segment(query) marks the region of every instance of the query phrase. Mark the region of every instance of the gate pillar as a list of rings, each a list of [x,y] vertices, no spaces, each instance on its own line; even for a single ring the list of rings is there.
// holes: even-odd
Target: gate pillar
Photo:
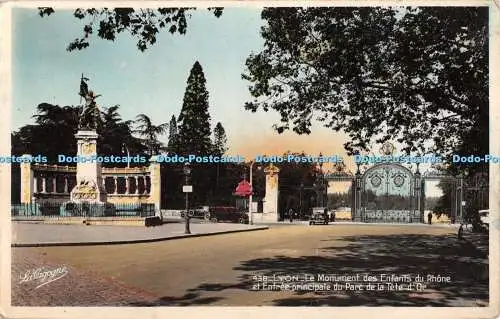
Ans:
[[[354,201],[353,216],[353,220],[358,222],[362,221],[361,199],[362,181],[361,182],[362,178],[358,165],[358,169],[355,175],[354,186],[353,192],[354,194]]]
[[[418,214],[419,221],[421,222],[423,221],[422,200],[422,190],[421,192],[422,183],[421,174],[418,169],[418,163],[417,165],[417,170],[415,174],[414,175],[414,193],[415,203],[416,205],[411,209],[413,209],[415,213],[412,212],[411,215],[412,218]]]
[[[455,211],[456,216],[455,217],[452,221],[452,223],[458,223],[462,222],[463,218],[463,190],[464,186],[463,177],[461,174],[458,178],[457,185],[456,197],[457,199],[457,207]]]

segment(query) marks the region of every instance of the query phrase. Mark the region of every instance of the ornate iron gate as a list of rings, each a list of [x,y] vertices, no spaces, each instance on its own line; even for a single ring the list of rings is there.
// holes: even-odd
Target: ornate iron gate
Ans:
[[[420,207],[421,185],[420,175],[418,172],[414,174],[407,168],[399,164],[391,163],[384,163],[378,164],[370,168],[362,175],[358,171],[356,178],[356,195],[354,200],[355,204],[354,221],[369,222],[408,223],[420,223],[424,221]]]

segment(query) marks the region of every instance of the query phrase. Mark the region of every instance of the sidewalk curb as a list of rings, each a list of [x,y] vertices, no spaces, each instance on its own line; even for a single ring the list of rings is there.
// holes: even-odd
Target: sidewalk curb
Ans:
[[[162,241],[174,240],[186,238],[201,237],[219,235],[233,233],[256,231],[269,229],[269,226],[261,226],[251,229],[246,229],[230,230],[215,232],[207,233],[191,234],[187,235],[185,234],[168,237],[164,237],[148,239],[130,240],[115,241],[103,242],[80,242],[58,243],[41,243],[25,244],[21,243],[17,244],[13,243],[12,242],[11,247],[43,247],[66,246],[88,246],[111,245],[131,244],[140,243],[144,243]]]
[[[375,223],[342,221],[338,221],[334,222],[331,222],[327,225],[316,225],[319,226],[333,226],[337,225],[344,226],[403,226],[420,227],[424,226],[425,227],[435,227],[454,228],[458,228],[460,224],[438,224],[438,223],[430,225],[422,223]],[[254,222],[255,225],[265,225],[272,226],[276,225],[285,226],[293,226],[302,225],[309,226],[308,221],[304,221],[300,223],[274,222]]]

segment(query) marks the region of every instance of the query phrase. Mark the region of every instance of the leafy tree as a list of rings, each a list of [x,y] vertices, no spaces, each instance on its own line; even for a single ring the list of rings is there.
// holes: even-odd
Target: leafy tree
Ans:
[[[209,94],[206,88],[206,80],[200,63],[196,61],[191,70],[187,82],[182,109],[177,121],[173,118],[170,122],[169,150],[180,155],[209,155],[215,150],[211,138],[210,120],[208,98]],[[192,205],[225,204],[235,201],[232,193],[238,181],[234,180],[242,174],[237,174],[231,178],[227,174],[239,169],[239,165],[222,165],[211,163],[191,163],[192,169],[190,181],[195,189],[206,191],[194,191],[189,200]],[[184,195],[179,187],[167,187],[166,196],[169,203],[182,208]],[[170,181],[179,180],[183,185],[182,165],[169,165],[162,169]],[[225,152],[225,133],[222,125],[218,125],[214,135],[218,148],[216,152]],[[176,128],[171,127],[176,124]]]
[[[213,142],[214,148],[214,152],[215,154],[220,156],[224,154],[228,150],[227,143],[227,137],[224,128],[220,122],[218,122],[215,127],[214,130],[214,138]]]
[[[178,120],[179,127],[178,132],[180,154],[190,154],[205,155],[209,154],[212,148],[210,137],[211,136],[210,121],[208,98],[209,94],[206,88],[206,80],[200,63],[196,61],[191,70],[188,79],[183,101],[183,105]]]
[[[255,99],[245,104],[245,108],[253,112],[274,110],[280,114],[282,122],[274,126],[279,133],[290,129],[299,134],[310,133],[312,122],[316,119],[333,130],[346,132],[351,140],[344,145],[347,151],[368,150],[369,143],[380,142],[395,138],[405,145],[404,152],[438,151],[447,155],[461,145],[464,149],[483,154],[487,153],[488,137],[488,7],[459,7],[451,8],[429,7],[399,9],[366,7],[360,8],[343,8],[339,7],[321,8],[266,8],[261,13],[266,23],[261,32],[266,44],[261,52],[250,55],[246,62],[247,69],[242,77],[251,83],[250,92]],[[467,140],[486,141],[476,145],[478,149],[471,149]],[[426,148],[426,141],[433,141],[432,146]]]
[[[119,155],[123,153],[125,146],[131,155],[145,155],[145,151],[147,150],[147,146],[142,144],[142,141],[132,135],[132,127],[133,121],[128,120],[124,122],[118,112],[119,106],[116,105],[105,109],[101,112],[102,124],[100,132],[99,130],[98,153],[104,155]],[[116,166],[115,162],[112,166]]]
[[[77,132],[82,107],[52,105],[48,103],[42,103],[37,106],[37,114],[33,116],[36,124],[27,124],[11,134],[12,147],[11,154],[18,156],[26,154],[46,156],[49,164],[58,164],[58,155],[77,155],[77,144],[75,136]],[[132,136],[130,125],[131,121],[122,121],[117,111],[119,106],[113,106],[102,111],[100,124],[98,128],[99,137],[97,146],[98,155],[120,155],[122,146],[125,142],[131,154],[144,155],[145,148],[139,139]],[[20,171],[18,163],[12,163],[11,167],[12,179],[12,194],[11,199],[13,203],[20,201]],[[126,165],[125,163],[103,163],[104,166],[115,166]],[[67,163],[71,166],[77,165],[74,163]]]
[[[24,153],[36,155],[40,154],[46,156],[49,163],[56,163],[58,154],[76,154],[76,140],[73,134],[76,134],[79,120],[79,115],[82,107],[64,106],[53,105],[48,103],[42,103],[37,106],[37,114],[33,116],[36,123],[23,126],[19,130],[12,133],[12,155],[20,155]]]
[[[168,129],[168,123],[158,124],[160,125],[154,125],[151,120],[147,115],[143,114],[139,114],[136,119],[137,129],[134,131],[143,137],[143,142],[147,147],[149,155],[151,156],[159,153],[163,145],[158,139],[158,136],[164,134]]]
[[[114,41],[120,33],[127,32],[132,36],[138,39],[137,46],[140,51],[144,51],[150,46],[156,44],[157,36],[162,29],[167,31],[173,35],[177,33],[183,35],[187,32],[187,22],[190,17],[190,12],[197,8],[165,8],[149,9],[115,8],[111,9],[105,8],[98,9],[94,8],[85,9],[80,7],[73,12],[74,17],[85,22],[83,29],[83,36],[72,41],[67,48],[68,51],[81,50],[89,47],[92,36],[97,32],[97,36],[102,39],[110,41]],[[54,13],[54,9],[49,7],[41,7],[38,12],[41,17],[48,16]],[[208,8],[217,18],[222,15],[223,8]]]
[[[37,108],[38,113],[34,115],[35,123],[23,126],[19,130],[12,133],[12,154],[16,155],[29,154],[40,154],[48,157],[48,163],[57,163],[57,155],[61,154],[68,155],[73,155],[77,153],[75,135],[78,129],[79,115],[81,112],[81,107],[52,105],[47,103],[40,103]],[[119,106],[114,106],[104,109],[99,117],[99,125],[97,131],[99,135],[97,147],[98,153],[102,155],[118,155],[122,153],[121,147],[125,144],[132,154],[144,154],[145,146],[142,145],[140,140],[132,136],[131,121],[123,121],[118,112]],[[116,163],[102,163],[106,165],[116,166]]]
[[[328,207],[330,207],[336,209],[340,207],[347,207],[351,206],[352,198],[352,185],[346,193],[336,193],[328,194]]]
[[[214,135],[212,148],[213,148],[212,154],[219,156],[223,156],[228,149],[227,146],[227,139],[224,127],[222,125],[219,121],[214,128]],[[219,185],[219,180],[221,167],[220,163],[216,163],[216,171],[215,188],[215,192],[217,192]]]
[[[437,186],[441,189],[443,193],[441,197],[437,201],[435,205],[432,209],[433,213],[437,214],[438,216],[443,214],[450,217],[452,216],[453,201],[456,201],[454,193],[453,195],[454,188],[452,183],[448,181],[440,181]]]
[[[425,198],[425,209],[433,211],[438,204],[438,200],[439,201],[441,197],[435,197],[431,196]]]

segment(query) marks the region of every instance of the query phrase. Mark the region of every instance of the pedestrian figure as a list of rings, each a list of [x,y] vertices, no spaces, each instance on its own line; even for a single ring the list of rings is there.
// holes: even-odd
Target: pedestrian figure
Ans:
[[[458,239],[461,240],[463,239],[463,223],[462,223],[459,228],[458,233]]]
[[[432,214],[430,211],[427,216],[428,218],[428,224],[431,225],[432,223]]]
[[[293,210],[291,207],[289,210],[289,217],[290,223],[293,223]]]
[[[326,207],[324,210],[323,216],[324,215],[325,222],[328,223],[329,221],[329,217],[328,210]]]

